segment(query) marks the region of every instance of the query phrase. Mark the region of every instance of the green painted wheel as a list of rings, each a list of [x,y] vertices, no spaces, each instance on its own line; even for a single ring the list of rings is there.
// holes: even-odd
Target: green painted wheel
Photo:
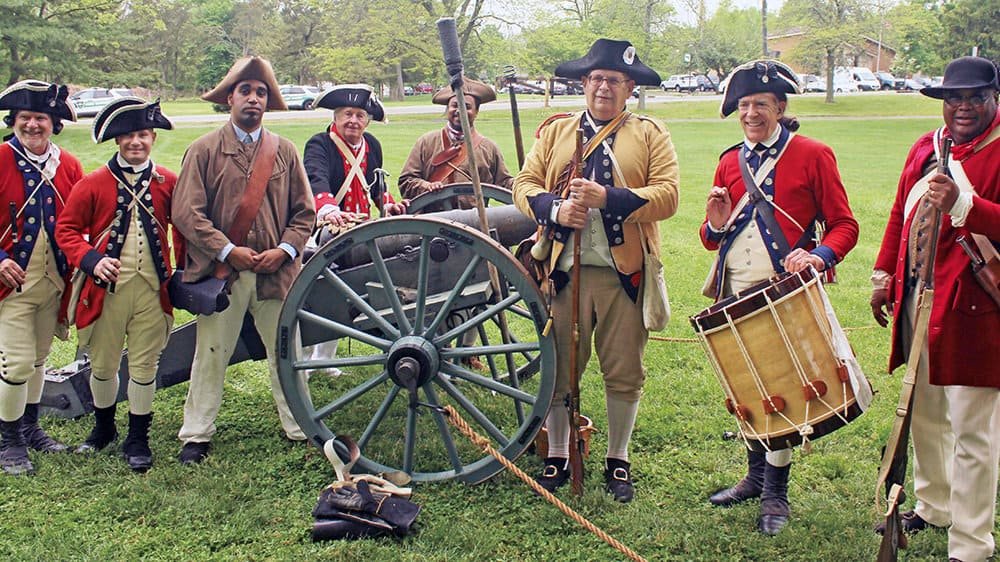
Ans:
[[[408,213],[414,214],[457,209],[456,196],[474,196],[474,188],[472,183],[454,183],[445,185],[439,191],[426,192],[412,199],[407,209]],[[513,203],[513,196],[510,190],[489,183],[481,183],[485,205],[489,206],[493,201],[498,204],[509,205]]]
[[[550,405],[555,379],[554,339],[541,333],[548,318],[542,294],[524,270],[504,247],[470,227],[438,218],[405,216],[368,222],[343,233],[319,249],[291,287],[279,318],[278,369],[283,392],[298,423],[316,446],[341,433],[354,437],[363,453],[354,471],[373,473],[403,471],[419,482],[456,478],[469,483],[480,482],[502,470],[502,465],[456,433],[432,406],[452,405],[507,458],[514,460],[531,444]],[[309,345],[340,339],[337,357],[308,358],[298,342]],[[504,313],[510,331],[505,343],[496,319]],[[496,268],[501,288],[498,295],[490,283],[489,266]],[[481,372],[463,362],[472,356],[485,358]],[[319,369],[339,369],[340,376],[320,375]]]

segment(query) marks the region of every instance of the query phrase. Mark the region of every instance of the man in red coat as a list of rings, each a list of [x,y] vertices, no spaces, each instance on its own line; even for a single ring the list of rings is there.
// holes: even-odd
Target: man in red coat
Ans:
[[[122,448],[123,457],[132,471],[145,472],[153,465],[148,441],[157,366],[174,320],[166,288],[171,271],[168,240],[172,191],[177,175],[150,160],[150,153],[156,138],[155,128],[172,129],[170,121],[161,113],[159,103],[128,96],[110,103],[94,118],[93,137],[98,144],[113,138],[119,149],[109,162],[78,182],[56,227],[56,239],[71,263],[86,275],[75,311],[80,345],[90,349],[91,369],[90,385],[95,407],[95,427],[84,443],[75,450],[79,453],[99,452],[118,437],[115,421],[120,359],[127,334],[129,354],[129,380],[127,394],[129,405],[129,431]]]
[[[10,110],[3,121],[15,131],[0,147],[0,311],[0,469],[11,475],[32,473],[33,467],[27,452],[28,448],[46,452],[66,451],[66,446],[49,437],[38,425],[38,408],[44,384],[44,366],[58,322],[64,318],[65,310],[60,304],[70,269],[54,238],[55,221],[63,210],[73,184],[83,176],[81,165],[76,158],[49,140],[63,128],[62,120],[76,120],[75,113],[67,100],[67,87],[31,80],[15,83],[0,94],[0,109]]]
[[[917,500],[915,510],[902,514],[904,530],[915,532],[930,526],[949,528],[949,554],[953,560],[985,560],[994,550],[993,530],[998,474],[1000,423],[1000,368],[996,348],[1000,326],[998,304],[977,284],[970,267],[970,259],[956,241],[962,235],[988,258],[1000,242],[1000,118],[997,113],[998,81],[996,65],[982,57],[962,57],[949,63],[941,86],[925,88],[920,93],[943,101],[944,127],[919,138],[907,156],[872,278],[874,288],[871,302],[874,318],[884,327],[889,313],[894,315],[890,371],[905,362],[912,339],[918,296],[915,286],[929,263],[927,236],[931,233],[934,210],[944,213],[934,264],[933,284],[935,291],[924,355],[917,372],[912,405],[911,433],[914,447],[914,487]],[[954,144],[950,154],[949,175],[936,173],[942,137],[950,137]]]
[[[706,219],[700,230],[703,245],[710,250],[718,250],[717,268],[707,290],[716,299],[728,297],[782,272],[824,271],[839,263],[858,241],[858,223],[853,217],[832,149],[818,141],[796,134],[798,121],[786,115],[787,94],[798,93],[797,78],[790,68],[777,61],[763,60],[746,63],[733,71],[721,109],[723,117],[737,111],[745,140],[722,153],[706,208]],[[747,449],[748,469],[746,477],[732,487],[717,491],[708,498],[713,505],[725,507],[760,497],[759,531],[774,536],[785,526],[790,513],[787,491],[792,455],[791,448],[758,452]],[[816,224],[823,221],[827,230],[820,245],[814,243]],[[750,193],[745,178],[752,182]]]

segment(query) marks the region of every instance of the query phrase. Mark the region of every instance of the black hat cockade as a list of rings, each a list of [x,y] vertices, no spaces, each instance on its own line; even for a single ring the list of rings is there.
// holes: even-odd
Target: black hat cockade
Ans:
[[[946,67],[941,86],[921,88],[920,93],[926,96],[937,99],[943,99],[947,91],[954,90],[991,88],[995,90],[1000,90],[1000,79],[997,68],[991,60],[981,57],[965,56],[953,60]]]
[[[314,101],[314,107],[321,107],[333,110],[342,107],[355,107],[365,110],[374,121],[385,122],[385,112],[382,104],[372,87],[366,84],[344,84],[335,86],[322,92]]]
[[[67,101],[69,92],[65,85],[58,85],[35,80],[23,80],[8,87],[0,93],[0,110],[4,109],[13,111],[22,110],[48,114],[54,117],[71,121],[76,121],[76,113],[71,104]]]
[[[734,69],[730,75],[720,110],[721,117],[726,117],[737,109],[740,98],[757,93],[774,93],[781,102],[787,99],[786,94],[800,94],[797,75],[791,68],[776,60],[763,59],[748,62]]]
[[[599,69],[617,71],[627,74],[637,85],[660,86],[661,77],[654,70],[642,63],[636,53],[635,47],[629,41],[605,39],[597,39],[587,54],[581,58],[562,63],[555,68],[555,75],[562,78],[577,80],[594,70]]]
[[[158,128],[168,130],[173,129],[173,125],[161,111],[159,99],[149,102],[141,98],[129,96],[117,99],[106,106],[94,118],[92,137],[96,143],[101,143],[118,136],[141,130]]]

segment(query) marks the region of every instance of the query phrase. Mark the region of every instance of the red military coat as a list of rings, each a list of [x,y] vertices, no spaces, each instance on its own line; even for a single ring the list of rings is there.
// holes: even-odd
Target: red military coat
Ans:
[[[117,206],[118,182],[106,165],[85,176],[74,188],[66,208],[57,222],[56,235],[58,243],[72,265],[79,268],[89,252],[104,253],[104,248],[95,249],[94,244],[99,242],[92,239],[104,232],[114,219]],[[163,180],[158,180],[155,174],[151,180],[154,216],[163,228],[158,228],[161,249],[170,248],[166,228],[170,223],[171,195],[178,176],[162,166],[156,166],[155,171]],[[93,277],[87,276],[78,302],[76,314],[77,328],[85,328],[100,316],[107,288],[94,285]],[[167,290],[167,280],[160,285],[160,302],[165,313],[173,314]],[[183,255],[182,241],[173,245],[175,256]],[[165,257],[168,280],[172,269],[168,253]],[[136,228],[134,214],[129,228]],[[91,237],[90,241],[84,238],[85,233]],[[179,240],[175,232],[174,240]],[[141,211],[133,209],[133,213]]]
[[[970,268],[970,260],[955,242],[957,236],[974,232],[984,235],[996,244],[1000,241],[1000,141],[995,141],[964,159],[962,164],[975,190],[974,203],[963,228],[954,228],[947,214],[942,222],[935,265],[934,283],[935,292],[929,327],[929,375],[931,384],[1000,387],[1000,361],[997,354],[997,344],[1000,340],[1000,309],[976,282]],[[892,273],[890,288],[897,320],[893,328],[892,349],[889,362],[890,371],[905,363],[899,325],[907,275],[907,250],[912,216],[903,217],[905,201],[915,182],[923,176],[922,170],[933,153],[932,132],[920,138],[910,150],[899,181],[897,193],[875,265],[876,269]]]
[[[859,229],[849,206],[847,195],[839,174],[834,153],[828,146],[815,140],[796,134],[790,140],[788,146],[775,167],[774,203],[795,219],[805,229],[817,218],[824,218],[826,222],[826,231],[822,244],[829,247],[834,253],[838,262],[854,247],[857,241]],[[714,185],[728,188],[734,207],[746,191],[740,170],[742,150],[728,150],[721,158],[715,174]],[[775,211],[774,215],[789,244],[793,246],[803,233],[782,213]],[[717,250],[720,244],[708,239],[706,219],[700,230],[702,241],[707,250]]]
[[[0,214],[0,234],[4,234],[0,242],[0,249],[7,255],[13,254],[13,245],[9,230],[10,222],[9,203],[13,202],[19,210],[23,207],[25,200],[23,177],[16,164],[19,158],[8,143],[1,143],[0,148],[0,201],[2,208]],[[64,202],[68,200],[73,185],[83,177],[83,170],[79,160],[63,148],[60,155],[60,163],[52,182],[61,198],[56,197],[55,206],[57,219],[64,210]],[[0,300],[4,299],[13,290],[0,283]],[[18,219],[17,231],[24,232],[24,216]],[[66,317],[64,307],[59,314],[60,321]],[[63,304],[67,302],[69,291],[65,290]],[[69,286],[69,273],[65,278],[67,289]]]

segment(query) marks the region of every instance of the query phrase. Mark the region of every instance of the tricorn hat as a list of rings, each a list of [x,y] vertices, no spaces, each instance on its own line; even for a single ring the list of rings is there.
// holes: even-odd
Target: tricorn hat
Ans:
[[[223,105],[228,105],[228,96],[239,82],[252,79],[262,81],[268,87],[268,95],[267,110],[287,110],[287,107],[279,91],[279,86],[270,62],[263,58],[256,56],[247,56],[236,61],[222,80],[216,87],[201,96],[203,100]]]
[[[758,93],[774,93],[780,101],[787,99],[786,94],[800,94],[797,75],[788,66],[776,60],[764,59],[747,62],[731,71],[720,111],[722,117],[726,117],[737,109],[739,98]]]
[[[496,94],[492,87],[484,83],[472,79],[464,78],[462,86],[463,93],[472,96],[478,100],[479,104],[487,103],[496,100]],[[456,96],[449,84],[436,92],[432,98],[433,104],[448,105],[451,98]]]
[[[342,107],[354,107],[363,109],[376,121],[385,121],[384,107],[378,97],[374,92],[372,87],[366,84],[344,84],[335,86],[321,93],[314,102],[314,106],[330,109],[336,109]]]
[[[629,41],[607,39],[601,38],[596,41],[584,57],[566,62],[556,66],[555,75],[559,77],[577,80],[596,69],[602,69],[623,72],[638,85],[659,86],[662,78],[655,71],[641,62],[636,53],[635,47]]]
[[[97,144],[118,136],[141,130],[158,128],[169,130],[173,129],[173,125],[161,111],[159,100],[149,102],[137,97],[128,96],[114,100],[99,112],[94,118],[92,137]]]
[[[23,80],[8,87],[0,93],[0,109],[15,110],[22,110],[45,113],[58,118],[76,122],[76,114],[71,104],[67,102],[68,90],[65,85],[58,85],[35,80]]]
[[[942,99],[948,90],[991,88],[1000,90],[997,67],[989,59],[972,56],[965,56],[953,60],[946,67],[941,85],[922,88],[919,93],[932,98]]]

